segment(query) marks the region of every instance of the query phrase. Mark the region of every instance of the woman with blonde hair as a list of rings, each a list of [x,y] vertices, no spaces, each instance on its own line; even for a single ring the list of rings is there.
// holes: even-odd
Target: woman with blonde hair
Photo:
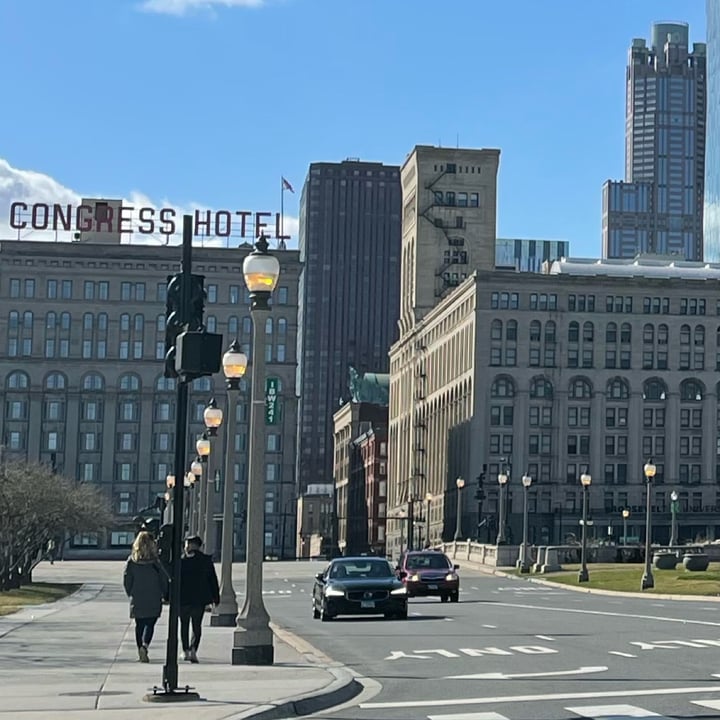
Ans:
[[[141,531],[133,542],[131,554],[126,564],[123,579],[124,589],[130,600],[130,617],[135,619],[135,634],[138,651],[139,662],[149,662],[148,649],[153,636],[155,625],[162,612],[162,602],[168,591],[168,577],[159,560],[157,544],[151,532]]]

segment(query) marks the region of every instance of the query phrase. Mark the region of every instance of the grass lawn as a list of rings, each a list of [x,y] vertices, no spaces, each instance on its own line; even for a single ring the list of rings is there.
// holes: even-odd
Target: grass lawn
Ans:
[[[7,615],[29,605],[36,605],[56,601],[74,592],[79,589],[80,584],[54,583],[33,583],[16,589],[0,592],[0,615]]]
[[[585,583],[578,583],[578,573],[580,566],[567,564],[562,572],[539,575],[537,577],[545,580],[578,587],[618,591],[641,592],[641,581],[645,566],[638,564],[588,564],[589,581]],[[706,572],[691,572],[684,570],[681,564],[674,570],[660,570],[653,568],[654,588],[642,592],[649,593],[707,596],[720,596],[720,563],[711,563]]]

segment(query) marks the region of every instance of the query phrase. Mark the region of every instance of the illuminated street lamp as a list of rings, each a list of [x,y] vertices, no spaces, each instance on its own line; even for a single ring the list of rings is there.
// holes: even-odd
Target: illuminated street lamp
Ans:
[[[628,519],[630,516],[630,510],[626,508],[622,509],[623,527],[623,545],[627,545],[627,529]]]
[[[454,537],[455,542],[460,541],[462,534],[462,529],[461,525],[462,521],[462,491],[465,485],[465,480],[461,477],[456,478],[457,496],[456,519],[456,527]]]
[[[238,612],[237,600],[232,581],[232,564],[234,553],[234,474],[232,460],[232,452],[236,429],[238,393],[241,379],[245,374],[247,366],[247,356],[241,352],[239,342],[235,339],[222,358],[223,371],[226,378],[228,418],[226,429],[226,448],[224,478],[222,536],[221,547],[221,569],[220,602],[211,615],[211,625],[228,627],[236,625]]]
[[[214,490],[212,479],[214,477],[212,444],[223,421],[223,411],[218,406],[216,400],[212,398],[204,410],[203,417],[208,438],[211,444],[211,451],[207,458],[206,477],[205,487],[201,489],[199,497],[199,523],[198,534],[205,540],[205,552],[212,557],[215,551],[215,539],[216,535],[213,523],[215,499]]]
[[[652,572],[651,541],[652,528],[651,491],[652,481],[656,473],[656,468],[651,459],[645,464],[643,469],[646,481],[646,528],[645,551],[645,567],[641,582],[641,590],[650,589],[654,588],[654,580]]]
[[[269,246],[265,235],[260,235],[253,251],[243,260],[243,272],[251,303],[250,311],[253,321],[253,363],[251,401],[248,488],[247,492],[246,589],[244,604],[237,618],[237,628],[233,636],[232,664],[268,665],[274,661],[273,634],[269,626],[269,616],[264,605],[262,590],[264,543],[264,484],[265,406],[264,402],[266,374],[265,365],[265,325],[271,311],[269,300],[279,278],[280,266],[278,259],[268,252]]]
[[[504,490],[508,482],[508,475],[504,472],[499,473],[497,478],[499,485],[499,501],[498,508],[499,512],[498,525],[498,532],[496,541],[496,545],[500,545],[505,544],[506,540],[505,535],[505,516],[504,505],[505,503]]]
[[[677,514],[679,509],[678,497],[679,498],[677,491],[673,490],[671,493],[671,535],[669,544],[671,547],[677,545],[678,539]]]
[[[583,492],[582,521],[581,550],[581,566],[578,576],[578,582],[588,582],[589,578],[586,559],[587,547],[588,504],[589,488],[593,479],[590,474],[586,472],[581,475],[580,480]]]
[[[522,573],[529,572],[530,566],[528,554],[528,527],[529,523],[528,514],[528,497],[529,489],[532,483],[532,477],[528,474],[524,474],[521,479],[523,488],[523,536],[518,563],[518,567]]]

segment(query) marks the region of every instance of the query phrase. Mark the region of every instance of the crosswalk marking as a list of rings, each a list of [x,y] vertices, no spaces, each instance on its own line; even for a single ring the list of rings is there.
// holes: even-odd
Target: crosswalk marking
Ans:
[[[706,708],[720,710],[720,700],[702,700],[698,701],[690,701],[694,704]]]
[[[480,713],[467,713],[444,715],[436,715],[428,716],[428,720],[509,720],[507,716],[492,712],[482,712]]]
[[[597,720],[604,718],[615,720],[624,720],[632,718],[643,718],[647,717],[662,718],[659,714],[636,706],[624,704],[575,707],[566,707],[565,710],[572,712],[582,717]]]

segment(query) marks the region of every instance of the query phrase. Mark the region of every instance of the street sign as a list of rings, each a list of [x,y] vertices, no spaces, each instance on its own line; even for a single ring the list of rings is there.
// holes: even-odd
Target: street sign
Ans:
[[[265,387],[265,425],[276,425],[279,421],[279,398],[278,394],[279,384],[279,379],[275,377],[267,377]]]

